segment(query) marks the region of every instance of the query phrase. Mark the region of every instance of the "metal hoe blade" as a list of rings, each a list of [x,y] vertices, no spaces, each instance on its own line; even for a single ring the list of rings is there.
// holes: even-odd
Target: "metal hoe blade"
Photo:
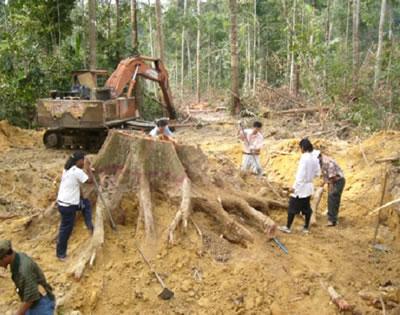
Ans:
[[[174,295],[174,292],[165,287],[162,291],[162,292],[157,296],[163,300],[167,300],[171,299]]]
[[[288,253],[288,249],[276,238],[272,238],[273,241],[277,244],[279,248],[283,250],[287,255]]]

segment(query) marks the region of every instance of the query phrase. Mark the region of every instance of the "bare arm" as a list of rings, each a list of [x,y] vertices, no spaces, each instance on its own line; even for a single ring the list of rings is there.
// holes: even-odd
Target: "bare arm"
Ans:
[[[85,158],[84,163],[85,163],[84,166],[84,170],[85,172],[88,176],[88,180],[85,182],[90,184],[93,183],[93,173],[91,168],[91,164],[89,160]]]

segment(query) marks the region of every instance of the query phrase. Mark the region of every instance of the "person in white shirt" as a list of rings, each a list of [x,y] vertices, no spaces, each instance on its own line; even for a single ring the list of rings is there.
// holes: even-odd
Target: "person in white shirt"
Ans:
[[[170,141],[175,143],[176,141],[177,140],[173,139],[173,134],[171,131],[168,126],[168,119],[164,118],[161,118],[156,121],[156,127],[155,127],[150,131],[149,135],[154,138],[158,138],[159,140],[163,140]]]
[[[92,179],[90,169],[90,163],[85,157],[84,153],[80,151],[75,151],[69,158],[65,164],[57,197],[57,203],[59,211],[61,215],[61,221],[60,225],[56,251],[56,255],[60,260],[64,260],[66,256],[68,241],[73,229],[76,213],[78,211],[82,211],[87,228],[93,233],[93,226],[92,221],[91,208],[89,200],[81,198],[81,194],[80,185],[84,183],[91,183]]]
[[[241,126],[239,133],[239,137],[243,144],[243,155],[241,169],[242,172],[247,172],[249,171],[255,174],[262,174],[262,170],[260,162],[260,152],[264,144],[264,138],[261,133],[262,123],[258,121],[254,121],[252,129],[245,129]]]
[[[313,179],[320,175],[320,168],[318,160],[313,153],[313,146],[309,140],[305,138],[300,141],[300,148],[302,153],[296,175],[295,183],[292,188],[292,192],[289,201],[287,225],[279,227],[280,230],[286,233],[291,233],[290,229],[296,214],[302,213],[305,217],[305,222],[303,230],[304,234],[309,232],[309,225],[312,213],[312,210],[310,204],[310,199],[313,193]]]

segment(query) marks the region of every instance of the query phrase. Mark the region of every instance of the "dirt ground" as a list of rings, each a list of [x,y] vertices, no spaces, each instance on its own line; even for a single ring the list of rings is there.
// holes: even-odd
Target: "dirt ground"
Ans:
[[[278,234],[278,238],[289,250],[288,256],[256,229],[250,228],[255,237],[255,242],[246,248],[230,243],[218,235],[216,223],[202,213],[196,211],[192,217],[203,232],[203,238],[199,237],[194,227],[190,224],[187,235],[177,234],[177,242],[172,248],[166,245],[164,236],[174,214],[169,203],[164,200],[156,200],[154,210],[160,242],[151,247],[141,246],[165,281],[168,287],[176,293],[171,301],[163,301],[157,297],[160,287],[134,247],[137,203],[126,199],[122,205],[128,212],[127,222],[115,232],[106,224],[105,244],[93,267],[86,270],[82,279],[78,282],[71,277],[68,271],[80,255],[79,248],[90,236],[84,226],[82,217],[78,216],[74,231],[69,243],[69,255],[66,262],[59,262],[54,255],[59,219],[58,215],[46,221],[30,221],[32,216],[45,210],[54,201],[62,168],[70,152],[47,150],[41,144],[41,132],[19,130],[1,121],[0,126],[0,239],[11,239],[16,250],[25,252],[34,258],[43,269],[58,298],[59,314],[71,314],[72,310],[85,314],[338,314],[336,306],[331,302],[324,285],[331,285],[363,314],[382,314],[381,310],[360,297],[359,291],[383,292],[378,288],[387,286],[400,287],[400,215],[397,208],[382,211],[382,224],[378,236],[378,242],[386,247],[384,251],[373,249],[372,242],[377,216],[368,216],[369,212],[380,204],[383,172],[390,171],[385,202],[399,197],[398,165],[377,163],[374,159],[396,156],[400,150],[400,132],[390,131],[380,132],[360,141],[354,135],[347,140],[336,138],[311,138],[318,149],[334,157],[343,168],[347,181],[340,213],[340,224],[334,228],[325,228],[326,193],[321,203],[317,224],[308,236],[298,232],[304,219],[296,217],[292,235]],[[200,145],[209,158],[209,172],[236,179],[241,189],[256,193],[262,188],[258,179],[251,176],[241,180],[238,175],[241,156],[241,145],[236,136],[236,125],[231,123],[177,131],[177,138],[181,141]],[[292,184],[300,154],[296,145],[301,136],[314,133],[316,127],[299,125],[297,130],[281,132],[282,122],[265,121],[266,148],[262,154],[262,163],[269,180],[278,186],[287,187]],[[13,314],[19,303],[8,270],[0,270],[0,314]],[[391,299],[384,299],[387,314],[400,314],[400,288]],[[270,216],[279,224],[285,224],[286,212],[282,209],[271,211]]]

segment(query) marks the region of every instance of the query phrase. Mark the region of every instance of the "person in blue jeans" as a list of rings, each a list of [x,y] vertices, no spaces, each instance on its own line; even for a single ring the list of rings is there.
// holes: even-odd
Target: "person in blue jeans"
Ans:
[[[65,164],[57,197],[57,203],[59,211],[61,215],[61,221],[60,225],[56,251],[57,256],[61,261],[66,259],[68,241],[73,229],[77,210],[78,211],[82,211],[87,228],[93,233],[93,229],[90,200],[81,198],[81,184],[86,183],[91,183],[92,180],[89,162],[82,151],[75,151],[69,158]]]
[[[16,287],[16,290],[22,302],[16,314],[19,315],[53,315],[55,307],[55,297],[51,286],[47,283],[45,275],[32,258],[21,252],[14,251],[10,240],[0,240],[0,266],[4,268],[10,266],[12,279]],[[42,287],[46,293],[46,295],[42,295],[38,287]]]

